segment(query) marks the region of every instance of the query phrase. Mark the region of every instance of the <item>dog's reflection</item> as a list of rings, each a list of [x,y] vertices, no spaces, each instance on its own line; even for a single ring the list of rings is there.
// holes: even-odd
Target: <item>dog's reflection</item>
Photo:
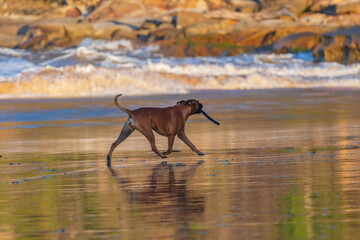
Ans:
[[[123,177],[113,168],[108,168],[112,176],[117,178],[118,185],[129,197],[131,204],[147,204],[146,209],[151,210],[160,211],[164,213],[169,213],[169,218],[174,218],[174,212],[179,212],[183,217],[184,214],[199,213],[203,212],[205,207],[205,199],[204,194],[196,189],[189,190],[188,186],[191,179],[196,173],[197,168],[202,165],[203,161],[200,161],[195,164],[190,166],[186,166],[182,164],[177,164],[175,165],[164,162],[158,164],[152,168],[152,172],[147,181],[146,180],[139,189],[138,185],[134,188],[129,178]]]

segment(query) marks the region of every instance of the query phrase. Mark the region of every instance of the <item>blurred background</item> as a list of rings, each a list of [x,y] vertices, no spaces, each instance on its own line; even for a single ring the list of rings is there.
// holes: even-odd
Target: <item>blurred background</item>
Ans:
[[[360,1],[352,0],[195,0],[187,1],[139,0],[0,0],[0,96],[15,98],[22,96],[33,97],[61,97],[113,95],[119,88],[131,95],[153,94],[169,92],[182,93],[202,89],[248,89],[334,87],[359,88],[360,33]]]
[[[0,239],[45,239],[266,239],[352,239],[357,240],[360,232],[360,150],[360,0],[88,0],[0,0]],[[190,117],[186,124],[186,132],[189,138],[206,156],[197,156],[179,139],[175,139],[174,152],[164,161],[154,154],[144,136],[136,131],[114,151],[112,168],[106,168],[106,156],[111,144],[118,136],[128,116],[113,105],[113,95],[123,93],[119,103],[130,109],[148,106],[167,107],[182,99],[199,99],[208,114],[221,123],[218,127],[200,114]],[[167,150],[167,138],[155,136],[159,151]]]

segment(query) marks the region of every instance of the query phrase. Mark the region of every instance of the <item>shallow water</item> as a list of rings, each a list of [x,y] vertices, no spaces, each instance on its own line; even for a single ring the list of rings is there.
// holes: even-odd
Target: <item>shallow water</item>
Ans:
[[[206,153],[204,157],[197,156],[178,139],[174,142],[176,151],[164,162],[153,154],[146,139],[136,131],[114,151],[112,169],[106,168],[105,155],[120,131],[126,116],[115,108],[111,98],[47,100],[0,100],[0,239],[241,239],[358,239],[360,218],[360,150],[360,96],[356,90],[286,90],[211,92],[202,92],[182,96],[172,95],[120,98],[122,105],[132,108],[139,106],[168,106],[181,99],[194,98],[200,99],[208,113],[222,124],[218,127],[201,116],[191,116],[186,126],[187,135],[197,147]],[[166,149],[167,140],[159,135],[157,145],[160,150]]]

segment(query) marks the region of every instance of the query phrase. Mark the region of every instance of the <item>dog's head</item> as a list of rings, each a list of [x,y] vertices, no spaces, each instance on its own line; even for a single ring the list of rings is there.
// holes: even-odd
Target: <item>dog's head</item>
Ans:
[[[201,111],[203,107],[203,106],[198,100],[194,99],[191,99],[187,100],[182,100],[176,103],[179,104],[183,104],[187,106],[191,107],[191,114],[190,112],[191,116],[193,114],[197,114],[201,113]]]

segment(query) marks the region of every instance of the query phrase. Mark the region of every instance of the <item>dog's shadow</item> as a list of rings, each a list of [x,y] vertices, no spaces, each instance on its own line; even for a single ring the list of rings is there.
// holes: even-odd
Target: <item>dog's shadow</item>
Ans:
[[[166,217],[173,218],[175,214],[186,215],[189,217],[194,213],[196,214],[204,212],[205,206],[205,197],[202,192],[188,186],[191,179],[196,173],[197,168],[202,165],[203,161],[200,161],[195,164],[190,166],[179,164],[174,165],[163,162],[153,167],[151,175],[147,178],[148,180],[140,186],[136,184],[136,188],[129,178],[121,176],[116,170],[111,167],[108,168],[112,176],[117,179],[117,183],[120,189],[127,194],[130,204],[144,204],[149,211],[161,212]]]

